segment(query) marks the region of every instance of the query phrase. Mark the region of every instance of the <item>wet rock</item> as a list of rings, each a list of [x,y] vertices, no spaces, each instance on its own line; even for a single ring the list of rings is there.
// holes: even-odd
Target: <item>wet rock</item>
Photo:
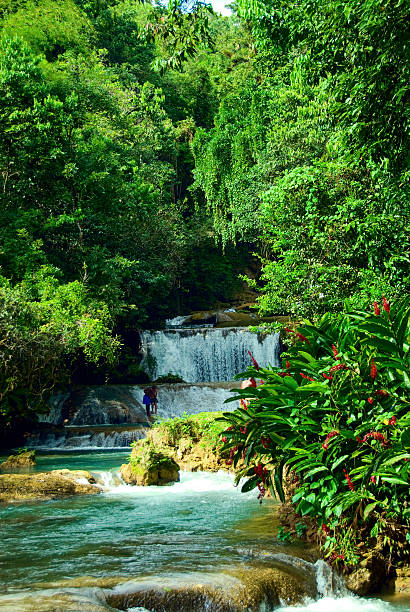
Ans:
[[[89,472],[85,470],[56,469],[49,472],[57,476],[62,476],[67,478],[75,482],[79,482],[79,484],[85,484],[84,481],[86,481],[90,484],[95,484],[96,480],[93,475]]]
[[[54,425],[96,425],[109,424],[113,425],[132,424],[146,424],[147,420],[145,409],[133,394],[130,387],[125,385],[101,385],[85,387],[71,391],[69,395],[61,396],[60,401],[54,401],[52,409],[48,418]]]
[[[383,555],[377,551],[371,551],[360,563],[357,569],[352,572],[346,579],[346,586],[354,593],[361,596],[379,591],[380,589],[386,581],[386,564]]]
[[[9,471],[22,468],[27,468],[31,467],[35,465],[35,451],[32,450],[18,454],[9,456],[7,460],[0,464],[0,471]]]
[[[0,475],[0,501],[4,502],[34,500],[58,499],[74,495],[97,494],[101,492],[100,489],[89,484],[81,484],[76,481],[78,472],[62,475],[58,473],[48,472],[35,474],[6,474]]]
[[[206,610],[210,612],[254,612],[279,606],[282,601],[292,605],[302,603],[306,597],[312,596],[312,590],[297,578],[289,573],[277,569],[263,568],[239,571],[232,576],[223,574],[213,579],[199,578],[200,583],[194,584],[182,584],[164,579],[161,584],[134,583],[129,585],[125,584],[115,593],[106,593],[106,600],[109,605],[121,610],[125,610],[135,606],[142,606],[150,610],[173,612],[191,612],[195,610]]]
[[[165,454],[154,445],[151,440],[146,439],[141,441],[133,447],[129,463],[121,465],[121,475],[125,482],[132,485],[145,486],[156,485],[160,486],[179,481],[179,466],[174,459]]]

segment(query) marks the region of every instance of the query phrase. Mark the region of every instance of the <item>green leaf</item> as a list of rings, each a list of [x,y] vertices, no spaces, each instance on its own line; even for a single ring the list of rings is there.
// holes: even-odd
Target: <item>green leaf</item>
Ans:
[[[369,515],[379,503],[378,501],[371,503],[366,506],[363,515],[363,519],[366,521]]]

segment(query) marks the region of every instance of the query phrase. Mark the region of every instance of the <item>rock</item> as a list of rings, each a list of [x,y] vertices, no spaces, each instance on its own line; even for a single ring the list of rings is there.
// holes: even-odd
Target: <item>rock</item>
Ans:
[[[125,482],[132,485],[145,486],[156,485],[160,486],[179,481],[179,465],[170,457],[156,448],[152,441],[147,439],[141,441],[135,445],[132,451],[129,463],[121,465],[121,475]]]
[[[138,400],[127,385],[101,385],[84,387],[73,390],[68,396],[64,396],[61,402],[56,402],[50,414],[53,424],[58,425],[68,424],[73,425],[100,425],[147,424],[146,412],[142,402],[142,391]]]
[[[386,581],[386,565],[384,557],[380,552],[373,550],[360,562],[359,567],[350,574],[346,579],[346,586],[354,593],[361,596],[368,594],[377,592],[383,585]]]
[[[16,501],[56,499],[63,498],[74,495],[97,494],[101,492],[100,489],[89,484],[81,484],[75,481],[79,472],[62,471],[66,472],[63,476],[58,469],[53,472],[48,472],[33,474],[8,474],[0,475],[0,501],[7,502]],[[92,478],[88,472],[83,472],[88,475]]]
[[[26,468],[31,467],[35,465],[35,450],[31,450],[18,454],[9,456],[7,460],[0,464],[0,470],[4,471],[8,471],[21,468]]]
[[[80,484],[85,484],[84,481],[85,480],[90,484],[95,484],[96,480],[93,475],[89,472],[85,470],[56,469],[49,472],[58,476],[63,476],[70,479],[71,481],[76,482]],[[78,482],[82,480],[84,482]]]

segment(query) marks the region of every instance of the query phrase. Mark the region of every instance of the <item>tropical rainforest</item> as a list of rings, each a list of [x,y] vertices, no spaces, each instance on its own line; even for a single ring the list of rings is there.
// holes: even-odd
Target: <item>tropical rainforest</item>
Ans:
[[[379,299],[398,300],[409,291],[409,91],[408,4],[400,0],[327,0],[290,3],[279,0],[237,0],[229,17],[217,16],[206,3],[171,0],[168,5],[129,0],[0,0],[0,165],[1,169],[0,246],[0,421],[4,430],[38,409],[55,387],[92,371],[111,381],[122,367],[135,368],[135,336],[137,328],[159,326],[166,317],[228,301],[244,279],[250,256],[259,260],[259,274],[247,280],[258,294],[257,306],[262,315],[289,315],[296,320],[339,312],[347,306],[364,310]]]

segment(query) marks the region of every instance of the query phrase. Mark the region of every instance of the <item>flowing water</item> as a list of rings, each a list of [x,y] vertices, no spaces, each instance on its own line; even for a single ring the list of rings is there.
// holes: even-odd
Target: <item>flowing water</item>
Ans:
[[[184,380],[188,382],[219,381],[228,381],[233,380],[235,375],[245,371],[250,364],[249,349],[253,354],[256,360],[266,366],[270,363],[275,366],[280,366],[279,356],[280,348],[279,334],[273,334],[265,337],[249,332],[247,328],[201,328],[197,329],[170,329],[163,331],[145,331],[141,333],[141,340],[144,359],[142,363],[150,372],[153,379],[169,373],[177,374]]]
[[[315,559],[301,546],[280,543],[271,536],[275,530],[274,501],[266,500],[259,506],[255,492],[242,494],[233,485],[233,476],[226,473],[181,473],[181,481],[165,487],[135,487],[123,484],[118,475],[118,468],[126,459],[127,453],[78,453],[39,455],[35,472],[64,467],[88,469],[95,475],[103,494],[37,503],[3,504],[0,509],[1,537],[0,566],[0,610],[13,612],[130,610],[137,610],[143,600],[147,606],[152,597],[169,597],[170,604],[145,609],[167,611],[177,609],[182,611],[225,610],[221,603],[213,607],[215,593],[228,599],[244,582],[252,592],[254,576],[262,576],[273,568],[292,568],[301,581],[316,583],[317,595],[327,595],[329,579],[324,562],[312,563]],[[327,612],[330,604],[334,612],[387,612],[407,609],[386,602],[349,597],[315,600],[313,590],[309,602],[303,607],[282,609],[315,612]],[[198,590],[212,598],[204,605],[184,603],[183,597],[196,597]],[[280,601],[275,606],[261,605],[260,610],[278,609]],[[175,608],[175,597],[182,597],[180,607]]]
[[[62,468],[90,470],[94,475],[102,494],[42,502],[0,504],[0,610],[15,612],[96,612],[122,610],[133,612],[222,612],[283,610],[305,612],[395,612],[409,608],[377,599],[366,599],[349,596],[325,563],[302,545],[290,545],[275,540],[274,502],[269,499],[258,505],[255,492],[242,494],[233,485],[233,476],[226,473],[181,473],[181,481],[165,487],[138,487],[125,485],[119,476],[119,467],[127,458],[131,441],[145,437],[148,424],[142,403],[142,387],[120,385],[86,388],[56,396],[41,429],[27,439],[27,445],[45,449],[38,457],[34,472]],[[146,363],[154,377],[171,372],[180,374],[189,384],[159,385],[159,416],[166,418],[205,411],[232,410],[235,404],[224,404],[235,384],[229,381],[250,364],[248,349],[261,364],[278,364],[280,346],[278,334],[263,339],[242,329],[177,329],[141,334]],[[300,602],[297,608],[288,606],[294,601]]]

